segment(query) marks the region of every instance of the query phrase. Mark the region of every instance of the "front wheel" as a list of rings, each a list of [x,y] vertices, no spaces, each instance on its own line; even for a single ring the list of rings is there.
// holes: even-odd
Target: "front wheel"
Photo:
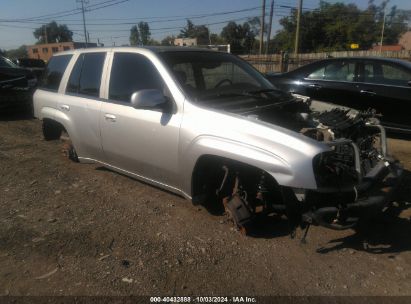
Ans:
[[[62,129],[60,125],[50,120],[44,120],[43,123],[42,128],[44,139],[48,141],[52,140],[56,140],[59,139],[62,133]]]

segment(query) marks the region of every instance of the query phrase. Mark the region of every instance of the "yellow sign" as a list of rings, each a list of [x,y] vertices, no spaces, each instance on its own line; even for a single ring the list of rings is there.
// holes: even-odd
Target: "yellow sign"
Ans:
[[[358,49],[359,48],[359,44],[353,44],[355,43],[351,44],[351,49]]]

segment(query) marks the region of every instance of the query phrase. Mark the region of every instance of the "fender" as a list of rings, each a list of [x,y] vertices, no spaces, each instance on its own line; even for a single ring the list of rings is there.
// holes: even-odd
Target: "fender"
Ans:
[[[281,185],[300,188],[313,189],[317,188],[312,167],[310,162],[303,168],[298,168],[308,176],[304,180],[298,179],[301,174],[297,174],[296,169],[284,159],[277,155],[269,151],[247,144],[215,136],[205,135],[195,138],[183,153],[182,160],[183,167],[182,184],[183,191],[188,194],[191,194],[192,174],[195,168],[197,162],[201,156],[209,155],[213,156],[222,157],[248,164],[265,171],[269,174]]]

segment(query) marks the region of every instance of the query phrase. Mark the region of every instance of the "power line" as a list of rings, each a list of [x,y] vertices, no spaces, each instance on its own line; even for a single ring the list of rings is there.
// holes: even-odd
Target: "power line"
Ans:
[[[189,19],[199,19],[213,16],[219,16],[251,11],[256,10],[262,7],[250,7],[252,8],[247,8],[239,10],[232,11],[228,11],[216,13],[210,13],[198,15],[184,16],[174,16],[179,19],[172,19],[160,20],[148,21],[153,18],[157,18],[158,17],[137,18],[133,18],[133,20],[143,20],[150,24],[155,23],[171,22],[184,20]],[[90,25],[106,26],[121,25],[132,25],[137,22],[117,22],[115,23],[87,23]],[[22,21],[16,20],[4,21],[0,19],[0,23],[25,23],[40,24],[44,24],[44,22],[27,20],[29,21]],[[82,23],[64,23],[67,25],[82,25]],[[164,18],[175,18],[172,16],[168,16],[163,17]],[[75,20],[78,21],[83,21],[81,20]]]
[[[238,18],[232,19],[228,19],[221,21],[216,22],[208,23],[208,25],[216,25],[223,24],[227,23],[231,21],[240,21],[247,20],[251,18],[253,18],[253,16],[247,16],[245,17]],[[155,31],[172,30],[176,30],[185,28],[185,25],[182,26],[172,27],[150,28],[150,31]],[[130,31],[130,29],[113,29],[107,30],[93,29],[89,29],[90,31],[109,32],[113,32]],[[0,26],[6,27],[10,27],[14,28],[15,27],[28,29],[32,29],[33,30],[37,28],[32,27],[20,26],[4,24],[0,24]],[[73,32],[80,33],[81,31],[82,30],[71,29],[69,30]]]
[[[1,19],[0,21],[20,22],[25,21],[43,21],[44,24],[44,20],[47,20],[56,19],[60,17],[75,15],[82,13],[82,10],[79,8],[75,8],[77,9],[68,10],[35,17],[16,19]],[[131,1],[129,0],[106,0],[108,1],[99,2],[99,3],[87,6],[85,8],[86,11],[93,11],[104,8],[120,4],[126,2]]]

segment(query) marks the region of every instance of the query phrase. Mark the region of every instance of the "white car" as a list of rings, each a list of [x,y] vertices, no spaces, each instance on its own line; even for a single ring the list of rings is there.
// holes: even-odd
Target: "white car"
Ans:
[[[229,214],[238,227],[245,228],[257,218],[275,213],[284,214],[292,221],[293,226],[314,224],[336,229],[353,227],[359,218],[383,207],[402,172],[401,166],[387,152],[384,129],[370,112],[353,114],[340,109],[322,112],[311,112],[309,103],[278,90],[249,64],[234,55],[201,49],[187,48],[159,47],[155,48],[99,48],[69,51],[55,54],[47,66],[45,80],[34,96],[35,116],[43,121],[44,136],[47,140],[60,139],[62,132],[68,133],[67,153],[70,158],[82,162],[96,162],[106,167],[184,196],[197,204],[211,204]]]

